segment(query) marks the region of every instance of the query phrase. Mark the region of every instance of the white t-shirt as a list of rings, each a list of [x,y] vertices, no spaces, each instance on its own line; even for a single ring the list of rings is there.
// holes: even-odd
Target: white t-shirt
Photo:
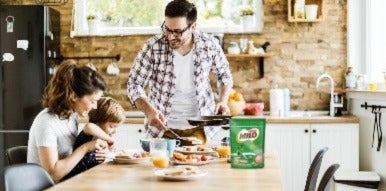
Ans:
[[[49,113],[47,108],[40,112],[34,120],[29,133],[28,147],[27,162],[32,163],[36,163],[41,164],[39,159],[38,152],[38,147],[53,147],[57,148],[59,160],[64,158],[71,154],[73,150],[73,146],[75,142],[76,138],[78,134],[78,114],[74,113],[71,115],[69,119],[59,119],[58,115]]]
[[[199,115],[198,101],[196,94],[196,89],[194,85],[194,74],[194,66],[192,50],[184,56],[175,51],[174,54],[175,55],[173,61],[174,66],[174,70],[176,77],[176,87],[174,95],[171,97],[171,101],[172,105],[170,114],[168,120],[168,127],[173,128],[184,129],[191,128],[187,121],[188,118],[195,117]]]

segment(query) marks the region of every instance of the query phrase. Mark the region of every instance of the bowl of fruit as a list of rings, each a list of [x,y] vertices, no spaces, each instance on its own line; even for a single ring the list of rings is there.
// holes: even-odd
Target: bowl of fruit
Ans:
[[[236,91],[232,89],[228,100],[228,106],[230,110],[231,115],[234,116],[240,115],[243,114],[243,111],[246,105],[246,103],[242,94],[241,93]]]

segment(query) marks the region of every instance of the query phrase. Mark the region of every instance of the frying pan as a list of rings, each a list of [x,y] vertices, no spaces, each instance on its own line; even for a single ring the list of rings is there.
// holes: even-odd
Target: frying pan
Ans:
[[[189,124],[193,126],[218,126],[225,125],[229,124],[229,120],[231,117],[232,116],[220,115],[214,115],[210,116],[201,116],[196,118],[192,118],[188,119]]]

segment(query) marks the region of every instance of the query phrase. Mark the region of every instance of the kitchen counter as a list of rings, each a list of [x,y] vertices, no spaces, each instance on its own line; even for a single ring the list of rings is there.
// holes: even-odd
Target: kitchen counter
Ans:
[[[292,112],[292,115],[289,117],[272,117],[268,115],[260,116],[237,116],[240,117],[251,117],[266,118],[268,124],[269,123],[359,123],[359,118],[355,117],[356,116],[346,114],[341,116],[335,117],[331,117],[326,114],[328,113],[322,112],[310,112],[306,114],[302,111],[303,112]],[[127,117],[125,121],[125,123],[132,124],[142,124],[144,123],[144,119],[143,115],[138,115],[140,114],[136,110],[131,116],[130,113],[132,112],[127,112]],[[82,118],[81,120],[80,118],[80,123],[85,123],[88,121],[87,118]]]

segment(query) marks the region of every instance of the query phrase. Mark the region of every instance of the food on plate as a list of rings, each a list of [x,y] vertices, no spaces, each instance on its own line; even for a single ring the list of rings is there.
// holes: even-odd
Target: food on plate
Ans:
[[[210,160],[210,159],[214,159],[209,156],[205,155],[191,154],[184,154],[179,152],[175,152],[174,151],[172,160],[174,161],[181,162],[189,163],[193,164]]]
[[[165,175],[170,176],[187,176],[197,174],[199,173],[199,171],[197,167],[189,166],[180,166],[175,168],[170,168],[166,170],[165,171]]]
[[[197,145],[199,146],[187,146],[183,147],[183,150],[187,152],[212,152],[214,151],[213,148],[202,145]]]
[[[147,152],[130,152],[123,150],[116,152],[115,158],[120,159],[134,159],[147,158],[151,155]]]
[[[184,158],[187,157],[183,154],[178,152],[174,152],[173,155],[174,158],[182,161],[186,159]]]

